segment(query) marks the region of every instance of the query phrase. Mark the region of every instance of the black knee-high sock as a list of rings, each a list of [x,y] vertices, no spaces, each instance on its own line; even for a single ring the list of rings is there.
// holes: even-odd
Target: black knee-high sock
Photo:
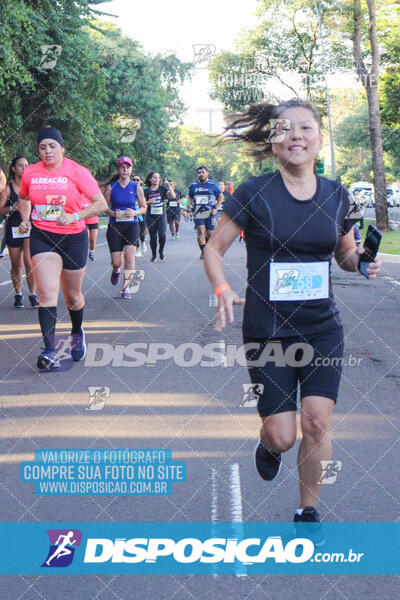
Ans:
[[[199,245],[201,252],[202,254],[204,250],[206,244],[199,244]]]
[[[46,348],[54,349],[55,335],[57,316],[57,307],[56,306],[52,307],[39,307],[38,312],[39,322],[43,338]]]
[[[166,242],[166,236],[159,235],[159,253],[162,254],[163,254],[164,247]]]
[[[76,310],[69,310],[69,311],[72,327],[71,333],[74,334],[78,334],[81,332],[81,328],[83,319],[83,315],[84,307],[80,308],[82,309]]]

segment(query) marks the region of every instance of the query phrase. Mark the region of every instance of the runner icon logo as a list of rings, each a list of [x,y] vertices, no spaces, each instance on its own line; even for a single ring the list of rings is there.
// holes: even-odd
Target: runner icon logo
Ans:
[[[73,560],[76,547],[80,546],[82,538],[82,534],[80,530],[62,530],[57,529],[53,530],[46,530],[49,537],[50,545],[49,551],[45,561],[41,566],[42,567],[56,568],[69,566]]]
[[[58,45],[41,45],[41,50],[42,54],[41,61],[39,67],[47,70],[51,70],[57,65],[58,58],[61,54],[62,50],[62,46]]]
[[[129,288],[130,293],[134,294],[138,292],[142,281],[144,281],[145,275],[145,270],[136,270],[126,269],[123,274],[124,278],[123,289]]]
[[[261,394],[262,394],[264,389],[264,385],[260,383],[252,384],[242,384],[243,392],[243,397],[239,407],[256,407]]]
[[[59,361],[68,360],[72,359],[71,358],[72,335],[68,335],[67,337],[61,337],[58,342],[55,348],[57,351],[56,359]]]
[[[286,136],[287,131],[290,131],[291,123],[289,119],[269,119],[270,128],[270,132],[268,136],[268,141],[271,143],[282,143]]]
[[[110,388],[106,386],[88,386],[89,395],[89,399],[88,404],[85,410],[99,411],[103,409],[107,400],[109,399],[110,395]]]
[[[322,472],[317,484],[332,484],[336,482],[339,471],[341,471],[342,467],[342,462],[337,460],[320,460]]]
[[[209,65],[216,52],[216,46],[213,44],[193,44],[192,46],[194,53],[193,60],[193,64],[195,68],[208,68]]]
[[[277,273],[278,278],[275,289],[272,291],[275,293],[279,293],[284,294],[293,291],[295,284],[299,277],[299,271],[295,270],[281,269],[277,269],[276,273]]]

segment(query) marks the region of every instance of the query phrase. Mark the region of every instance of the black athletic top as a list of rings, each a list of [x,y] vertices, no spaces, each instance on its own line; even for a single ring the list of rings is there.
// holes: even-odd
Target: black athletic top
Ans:
[[[147,217],[157,219],[165,213],[165,200],[168,200],[166,195],[169,190],[166,186],[161,185],[155,190],[150,189],[152,188],[147,188],[144,190],[144,194],[147,201],[152,200],[156,202],[153,204],[148,204],[147,211]]]
[[[7,217],[7,222],[9,227],[18,227],[22,220],[20,214],[18,210],[12,211]],[[9,182],[10,194],[9,199],[6,206],[13,206],[18,200],[18,195],[15,191],[11,181]]]
[[[256,177],[252,177],[238,187],[233,196],[224,202],[224,210],[245,232],[248,274],[243,329],[244,337],[259,339],[287,337],[317,333],[341,325],[338,310],[334,302],[331,281],[331,259],[340,237],[350,231],[354,221],[346,217],[349,210],[349,199],[347,190],[338,182],[317,176],[317,191],[311,199],[303,201],[295,199],[286,188],[280,171]],[[302,263],[323,262],[328,277],[326,297],[314,300],[310,299],[283,301],[270,300],[270,268],[279,268],[274,263]],[[304,266],[288,273],[291,274],[304,271]],[[309,277],[311,289],[315,281]],[[271,290],[276,291],[273,283]],[[284,264],[280,272],[284,273]]]

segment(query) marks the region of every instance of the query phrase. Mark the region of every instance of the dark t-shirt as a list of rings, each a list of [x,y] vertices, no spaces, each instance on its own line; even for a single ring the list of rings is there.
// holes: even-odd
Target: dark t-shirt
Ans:
[[[226,200],[224,210],[245,232],[248,274],[243,329],[244,337],[258,339],[300,336],[317,333],[341,325],[339,314],[333,299],[331,279],[331,263],[333,252],[341,236],[349,232],[353,225],[353,220],[346,218],[349,208],[348,192],[340,183],[317,176],[317,191],[311,199],[304,201],[295,199],[285,187],[280,171],[256,177],[252,177],[238,187],[233,197]],[[309,299],[315,291],[316,298],[323,281],[326,289],[325,298]],[[285,289],[289,291],[284,301],[275,300]],[[307,294],[307,299],[292,299],[297,295]],[[286,267],[278,263],[304,263]]]
[[[167,209],[175,210],[180,206],[179,201],[182,197],[182,193],[177,189],[174,190],[176,198],[175,199],[171,199],[167,198]]]
[[[144,190],[144,194],[147,201],[151,200],[155,200],[155,204],[149,204],[147,210],[147,215],[150,219],[154,218],[155,219],[159,217],[164,214],[165,210],[165,201],[168,190],[165,186],[160,186],[155,190],[150,189],[152,188],[147,188]]]

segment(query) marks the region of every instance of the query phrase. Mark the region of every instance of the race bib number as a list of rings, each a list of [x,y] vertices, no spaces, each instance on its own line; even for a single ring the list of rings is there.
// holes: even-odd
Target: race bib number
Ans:
[[[211,198],[208,196],[196,196],[195,200],[197,205],[209,205],[211,202]]]
[[[178,206],[178,202],[176,201],[170,201],[169,203],[169,207],[176,207]]]
[[[27,238],[30,237],[30,229],[25,233],[20,232],[19,227],[12,227],[12,235],[13,239]]]
[[[329,261],[320,261],[322,262],[300,263],[284,263],[274,262],[270,263],[270,273],[269,296],[269,301],[295,301],[325,299],[329,297]]]
[[[57,221],[63,212],[63,207],[59,205],[35,205],[35,209],[39,220],[52,221]]]
[[[161,206],[156,206],[152,205],[151,208],[151,214],[154,215],[162,215],[163,213],[163,207]]]
[[[133,216],[130,217],[126,215],[126,211],[122,210],[124,211],[120,211],[121,215],[121,217],[120,218],[116,218],[116,222],[129,222],[134,221],[135,217]]]

